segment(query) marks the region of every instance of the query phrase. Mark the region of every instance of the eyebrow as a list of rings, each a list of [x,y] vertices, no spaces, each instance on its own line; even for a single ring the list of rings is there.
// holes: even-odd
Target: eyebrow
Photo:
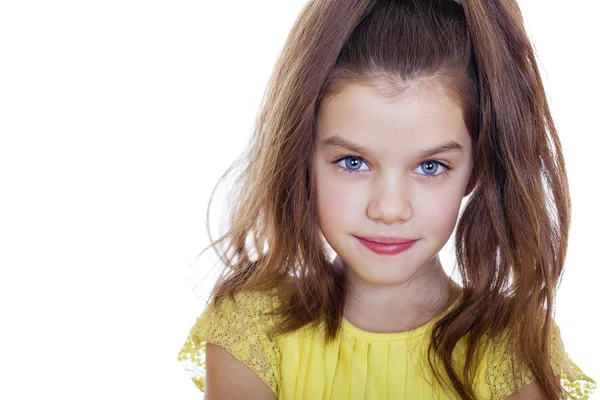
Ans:
[[[370,150],[365,147],[349,141],[339,136],[336,135],[322,140],[321,145],[325,147],[342,147],[354,152],[365,154],[370,154]],[[437,154],[454,151],[459,152],[463,152],[463,146],[455,141],[449,141],[436,146],[423,150],[419,153],[419,157],[422,158],[429,157]]]

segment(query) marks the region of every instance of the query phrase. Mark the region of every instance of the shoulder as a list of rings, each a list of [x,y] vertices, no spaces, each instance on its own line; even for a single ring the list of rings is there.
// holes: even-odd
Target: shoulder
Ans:
[[[192,329],[199,333],[206,332],[206,330],[210,330],[214,332],[218,331],[225,335],[232,336],[236,336],[241,339],[240,333],[251,331],[261,335],[267,335],[268,331],[275,323],[274,318],[270,313],[277,304],[277,298],[274,291],[267,292],[255,291],[247,291],[234,294],[233,297],[227,296],[222,297],[216,304],[212,302],[208,305],[196,322]]]
[[[191,329],[184,346],[179,353],[179,357],[197,385],[203,391],[208,384],[205,380],[209,364],[213,365],[217,371],[224,365],[230,365],[233,360],[243,365],[236,364],[240,373],[251,371],[275,393],[277,393],[280,379],[280,369],[279,365],[280,353],[277,341],[269,335],[269,330],[275,323],[274,318],[268,314],[276,303],[276,296],[271,292],[263,292],[254,291],[237,293],[232,297],[223,297],[216,305],[212,303],[206,307]],[[211,354],[219,358],[212,357],[217,363],[210,363],[206,357],[210,349]],[[223,351],[227,353],[232,357],[223,356]],[[210,343],[219,347],[206,346]]]
[[[234,303],[237,310],[251,312],[253,317],[264,316],[270,315],[268,313],[274,309],[279,301],[275,290],[268,291],[248,291],[240,292],[235,294],[233,303]],[[226,303],[230,305],[232,304],[230,298],[225,298]]]
[[[227,297],[223,298],[217,307],[212,310],[213,313],[218,314],[224,317],[238,328],[242,328],[244,324],[250,323],[262,335],[268,336],[270,340],[274,339],[269,335],[269,331],[276,323],[275,317],[271,313],[277,306],[279,302],[276,291],[272,290],[267,292],[263,291],[247,291],[236,293],[233,298]]]
[[[513,358],[514,348],[507,339],[507,335],[503,334],[489,341],[489,346],[484,357],[484,373],[486,385],[490,391],[490,398],[494,400],[507,399],[513,400],[524,399],[546,399],[544,392],[529,367],[518,362]],[[550,361],[552,370],[556,378],[560,383],[565,393],[576,395],[578,399],[587,399],[596,386],[595,382],[581,371],[577,365],[572,361],[566,352],[558,324],[552,319],[552,326],[550,348]]]

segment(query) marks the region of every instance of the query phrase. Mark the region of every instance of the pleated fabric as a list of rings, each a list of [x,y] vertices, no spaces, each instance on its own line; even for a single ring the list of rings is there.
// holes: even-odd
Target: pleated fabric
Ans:
[[[279,345],[281,349],[281,378],[279,400],[306,399],[449,399],[441,389],[438,383],[434,381],[428,368],[426,354],[427,334],[434,321],[408,332],[394,333],[378,333],[363,331],[343,318],[341,333],[337,339],[326,347],[324,343],[324,330],[300,330],[291,335],[280,338]]]

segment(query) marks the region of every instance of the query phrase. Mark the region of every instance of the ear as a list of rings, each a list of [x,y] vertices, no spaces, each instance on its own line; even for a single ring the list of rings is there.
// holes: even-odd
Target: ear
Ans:
[[[469,195],[476,185],[478,181],[479,177],[473,172],[465,190],[464,196],[465,196]]]

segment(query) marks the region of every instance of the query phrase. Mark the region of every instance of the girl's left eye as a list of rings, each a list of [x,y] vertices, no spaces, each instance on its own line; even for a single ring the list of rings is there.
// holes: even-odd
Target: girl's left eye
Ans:
[[[338,159],[333,163],[343,172],[351,175],[361,171],[358,169],[352,169],[355,167],[361,168],[359,167],[367,164],[361,157],[348,155]],[[443,170],[442,172],[434,175],[422,174],[423,175],[430,179],[440,179],[447,175],[451,169],[445,164],[436,160],[425,160],[419,164],[419,168],[421,168],[425,171],[436,172],[440,169],[438,166],[442,166]],[[340,165],[343,160],[344,166]]]

